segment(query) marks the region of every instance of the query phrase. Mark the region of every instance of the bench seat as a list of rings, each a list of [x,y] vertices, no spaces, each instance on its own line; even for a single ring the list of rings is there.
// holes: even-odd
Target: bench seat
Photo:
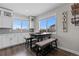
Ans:
[[[37,47],[36,50],[37,50],[36,55],[42,54],[41,55],[44,55],[48,53],[49,51],[51,51],[52,48],[57,48],[57,39],[53,39],[53,38],[47,39],[47,40],[44,40],[36,43],[36,46]],[[52,46],[52,43],[54,46]],[[53,43],[54,43],[54,44]]]
[[[57,39],[51,39],[53,38],[45,40],[44,40],[36,43],[36,45],[40,47],[45,47],[43,46],[47,45],[56,40]]]

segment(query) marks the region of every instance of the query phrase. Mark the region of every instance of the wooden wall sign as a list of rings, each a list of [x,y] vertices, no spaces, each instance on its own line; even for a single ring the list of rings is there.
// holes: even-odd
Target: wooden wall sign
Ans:
[[[67,12],[64,12],[62,13],[63,17],[63,32],[67,32],[68,30],[67,18],[68,14],[67,16]]]
[[[72,12],[71,10],[73,18],[71,18],[71,23],[75,25],[75,26],[79,26],[79,3],[75,3],[72,5],[71,6]]]

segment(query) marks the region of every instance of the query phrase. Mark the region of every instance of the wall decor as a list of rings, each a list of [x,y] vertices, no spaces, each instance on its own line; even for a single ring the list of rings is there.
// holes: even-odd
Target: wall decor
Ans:
[[[68,26],[67,22],[68,18],[67,20],[68,15],[66,10],[65,12],[62,13],[63,17],[63,32],[67,32],[68,30]]]
[[[71,23],[75,25],[75,26],[79,26],[79,3],[73,3],[75,4],[71,5],[71,10],[72,8],[71,12],[73,17],[71,19]]]

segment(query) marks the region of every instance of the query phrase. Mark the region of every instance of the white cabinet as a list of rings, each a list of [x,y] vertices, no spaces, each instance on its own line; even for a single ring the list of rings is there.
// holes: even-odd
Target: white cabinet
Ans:
[[[0,34],[0,50],[2,47],[2,36]]]
[[[10,42],[9,35],[5,34],[6,35],[1,35],[0,38],[1,36],[1,40],[0,44],[1,42],[1,48],[0,46],[1,49],[4,48],[11,46],[10,44],[12,44]]]
[[[10,17],[5,17],[7,16],[3,17],[5,16],[0,16],[0,28],[12,28],[12,18]]]
[[[8,37],[10,36],[6,35],[3,35],[2,38],[2,48],[6,48],[6,47],[10,46],[9,43],[9,38]]]
[[[28,34],[25,35],[25,33],[11,33],[9,34],[0,34],[0,49],[6,48],[12,46],[19,44],[26,42],[25,41],[24,37],[26,36],[26,38],[30,35]]]
[[[14,33],[10,35],[12,35],[12,38],[11,36],[10,41],[11,45],[15,45],[18,44],[17,41],[17,35],[18,34]]]
[[[1,13],[0,14],[0,28],[12,28],[12,20],[13,16],[12,18],[13,14],[13,11],[8,10],[0,8]]]
[[[25,41],[23,33],[18,33],[17,36],[17,41],[20,45],[20,43],[24,43]]]

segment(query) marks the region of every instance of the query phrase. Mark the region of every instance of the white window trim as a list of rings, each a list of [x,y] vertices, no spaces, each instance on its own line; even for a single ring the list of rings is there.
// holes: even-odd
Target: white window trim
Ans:
[[[29,19],[27,20],[18,19],[22,21],[28,21],[29,22],[29,24],[28,24],[28,32],[30,27],[29,26],[30,26],[30,22]],[[12,30],[15,30],[13,29],[13,22],[12,22]],[[22,29],[22,22],[21,22],[21,29]],[[14,21],[14,20],[13,20]]]
[[[57,17],[56,13],[55,15],[49,17],[43,18],[42,17],[39,21],[39,31],[41,29],[40,26],[40,21],[44,19],[48,20],[48,18],[55,16]],[[57,18],[56,21],[56,33],[52,32],[52,34],[56,34],[57,32]],[[47,20],[46,23],[46,31],[47,33],[47,28],[48,28],[47,24]]]

